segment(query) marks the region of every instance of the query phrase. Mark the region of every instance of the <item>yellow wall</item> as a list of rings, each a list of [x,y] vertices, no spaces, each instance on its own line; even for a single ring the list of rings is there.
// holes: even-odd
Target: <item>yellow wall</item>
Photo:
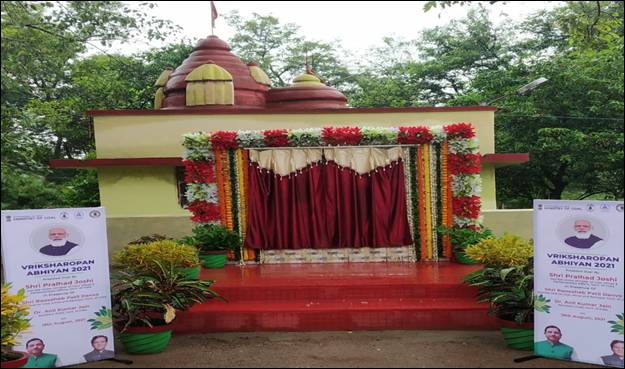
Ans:
[[[481,169],[482,185],[482,191],[481,195],[482,201],[482,209],[496,209],[496,194],[495,171],[495,167],[490,165],[483,165]]]
[[[147,217],[119,217],[111,216],[107,210],[107,235],[109,247],[109,253],[111,256],[117,251],[132,241],[136,240],[144,236],[154,234],[159,234],[177,239],[190,235],[194,224],[190,219],[188,215],[184,216],[170,217],[153,216]]]
[[[466,112],[428,112],[332,114],[294,114],[194,115],[98,116],[94,117],[97,158],[104,158],[178,157],[182,155],[182,135],[189,132],[224,130],[302,128],[333,126],[368,126],[441,125],[467,121],[475,125],[482,154],[494,153],[494,111],[468,111]]]
[[[101,159],[110,158],[176,157],[182,156],[182,135],[190,132],[224,130],[292,128],[335,126],[356,126],[441,125],[467,121],[475,125],[482,154],[494,152],[494,111],[468,111],[464,112],[425,112],[334,114],[294,114],[194,115],[98,116],[94,117],[97,157]],[[174,167],[106,167],[98,169],[101,201],[110,216],[189,216],[188,212],[178,206]],[[483,167],[483,205],[484,209],[495,208],[494,167]]]
[[[174,167],[150,166],[152,167],[104,167],[98,169],[99,186],[101,203],[106,209],[108,217],[146,216],[190,216],[189,212],[181,208],[178,203],[177,191]]]
[[[494,231],[495,234],[502,235],[506,232],[518,235],[526,239],[533,239],[533,209],[500,209],[498,210],[485,210],[481,213],[484,217],[484,225]]]
[[[109,250],[111,254],[118,250],[129,242],[149,234],[158,233],[177,239],[190,234],[193,225],[188,216],[176,216],[164,217],[160,216],[142,217],[135,216],[131,217],[124,217],[112,216],[107,207],[107,229],[109,245]],[[485,225],[490,228],[498,235],[502,235],[506,232],[515,234],[527,239],[533,238],[532,232],[533,228],[531,209],[520,209],[518,210],[487,210],[483,212],[485,219]]]

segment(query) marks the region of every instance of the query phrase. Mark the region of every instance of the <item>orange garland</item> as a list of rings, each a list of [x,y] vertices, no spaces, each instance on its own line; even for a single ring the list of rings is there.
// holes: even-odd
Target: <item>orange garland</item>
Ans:
[[[442,222],[445,227],[451,226],[448,222],[449,218],[449,204],[451,199],[449,190],[451,189],[448,172],[448,165],[447,161],[448,149],[448,144],[446,141],[442,143],[441,151],[441,177],[442,185],[441,194],[442,200],[441,204],[442,216]],[[446,257],[451,257],[451,242],[449,236],[445,235],[443,238],[443,255]]]
[[[425,260],[427,257],[427,238],[425,214],[424,178],[423,153],[422,145],[417,146],[417,170],[418,182],[419,214],[420,240],[420,248],[421,260]]]
[[[223,149],[222,154],[222,172],[224,187],[225,202],[226,226],[230,231],[234,231],[233,227],[234,223],[233,221],[232,206],[232,190],[230,178],[230,169],[228,151]]]
[[[247,216],[248,203],[249,193],[249,187],[248,189],[249,181],[249,150],[242,150],[243,157],[242,166],[244,179],[243,180],[245,184],[245,193],[243,194],[242,203],[246,210],[246,218]],[[256,255],[255,250],[250,248],[245,248],[245,260],[256,260]],[[244,235],[246,232],[246,228],[243,231]],[[247,224],[247,219],[245,219],[245,224]],[[243,237],[243,243],[245,240]]]
[[[453,203],[452,198],[453,200],[453,194],[452,185],[453,183],[451,174],[448,169],[447,175],[448,183],[449,184],[446,189],[448,195],[447,195],[449,200],[447,206],[447,218],[446,222],[447,222],[446,226],[450,229],[453,225],[453,206],[452,208]],[[449,256],[450,258],[453,253],[451,242],[450,239]],[[445,157],[445,161],[446,163],[449,157]]]
[[[220,215],[220,223],[224,226],[226,223],[225,197],[224,188],[224,180],[222,174],[222,169],[223,165],[222,160],[222,149],[214,149],[215,159],[215,174],[217,185],[219,201]]]

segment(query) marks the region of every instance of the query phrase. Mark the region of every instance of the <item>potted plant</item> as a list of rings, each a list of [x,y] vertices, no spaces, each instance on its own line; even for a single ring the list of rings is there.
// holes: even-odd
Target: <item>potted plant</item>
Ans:
[[[201,303],[207,299],[221,296],[211,290],[212,280],[190,280],[177,273],[172,265],[167,266],[155,261],[157,267],[152,270],[127,270],[119,272],[113,280],[112,288],[113,304],[113,318],[115,326],[120,332],[120,338],[127,352],[133,354],[142,354],[163,352],[171,340],[172,328],[170,324],[175,318],[177,310],[185,310],[197,303]]]
[[[189,279],[199,279],[200,267],[198,254],[198,250],[193,246],[180,243],[173,240],[164,239],[143,243],[131,243],[121,250],[114,256],[114,262],[127,268],[155,271],[158,269],[157,262],[162,264],[166,267],[172,266],[179,272]]]
[[[29,315],[28,306],[22,301],[26,298],[24,289],[20,289],[16,294],[10,294],[9,291],[12,285],[3,283],[1,284],[1,329],[2,333],[1,350],[1,358],[2,368],[19,368],[26,364],[28,360],[28,353],[13,351],[13,347],[17,344],[17,336],[22,332],[27,330],[31,326],[27,317]]]
[[[202,224],[194,227],[192,235],[184,238],[181,242],[192,245],[198,248],[203,266],[207,268],[223,268],[227,259],[227,254],[229,250],[234,251],[240,247],[241,243],[239,235],[223,226],[215,224]]]
[[[523,350],[533,350],[534,301],[533,284],[534,277],[533,268],[533,247],[532,243],[517,236],[507,234],[500,238],[490,238],[484,239],[466,249],[467,256],[480,263],[484,264],[484,268],[469,274],[465,278],[465,283],[478,288],[478,302],[486,302],[490,304],[490,313],[496,316],[507,344],[513,348]]]
[[[453,249],[454,260],[462,264],[477,264],[478,262],[467,256],[465,252],[466,248],[479,242],[480,240],[488,238],[493,238],[494,236],[491,230],[487,228],[482,228],[478,230],[466,228],[438,226],[437,231],[443,236],[449,236]]]

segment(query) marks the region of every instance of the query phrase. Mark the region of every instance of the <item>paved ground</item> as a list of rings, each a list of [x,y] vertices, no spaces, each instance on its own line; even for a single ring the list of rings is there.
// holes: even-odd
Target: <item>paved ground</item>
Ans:
[[[117,346],[120,353],[119,357],[133,360],[135,364],[129,365],[110,362],[103,362],[79,365],[75,368],[181,367],[350,367],[494,367],[521,368],[582,368],[590,365],[553,360],[539,359],[516,364],[513,359],[526,356],[531,353],[511,350],[505,347],[501,334],[495,331],[481,332],[457,331],[384,331],[372,332],[252,333],[229,333],[175,336],[165,353],[141,356],[131,356],[123,353],[121,345]]]

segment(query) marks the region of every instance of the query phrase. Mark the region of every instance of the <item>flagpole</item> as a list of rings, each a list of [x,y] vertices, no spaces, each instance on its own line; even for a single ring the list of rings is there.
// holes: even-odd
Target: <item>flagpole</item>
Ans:
[[[214,23],[218,15],[216,8],[213,1],[210,1],[211,9],[211,35],[214,36],[214,27],[215,27]]]

